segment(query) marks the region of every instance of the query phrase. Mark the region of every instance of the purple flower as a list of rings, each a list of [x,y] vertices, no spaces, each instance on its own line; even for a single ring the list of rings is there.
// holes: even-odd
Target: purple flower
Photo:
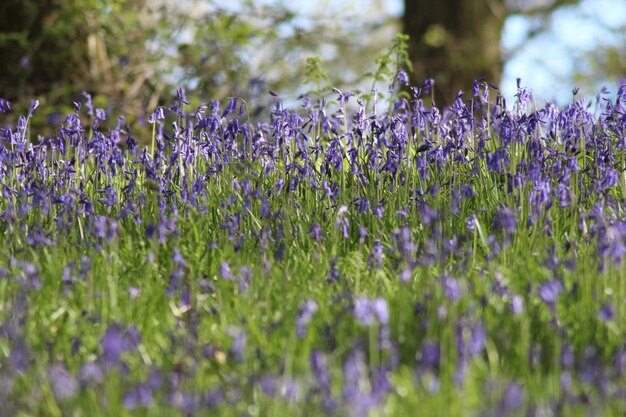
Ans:
[[[85,99],[85,106],[87,110],[89,116],[93,116],[94,114],[93,103],[91,95],[87,92],[83,91],[82,95]]]
[[[293,402],[297,399],[299,391],[299,385],[297,381],[291,378],[284,378],[281,385],[280,390],[281,397],[285,400],[289,402]]]
[[[371,300],[366,297],[360,297],[356,299],[353,311],[354,317],[363,324],[367,326],[370,326],[377,322],[383,325],[387,324],[389,320],[389,314],[386,300],[380,299]]]
[[[244,359],[245,350],[246,346],[246,335],[245,331],[235,326],[230,326],[228,330],[228,334],[232,337],[232,343],[229,352],[233,359],[238,362],[242,362]]]
[[[447,276],[443,276],[441,281],[445,296],[448,300],[453,301],[457,300],[461,297],[462,291],[461,285],[457,279]]]
[[[561,350],[561,364],[563,368],[570,368],[574,365],[575,359],[574,351],[570,345],[564,345]]]
[[[468,231],[472,232],[475,230],[477,221],[476,217],[474,213],[471,213],[467,218],[465,223],[468,230]]]
[[[485,78],[483,77],[479,77],[481,78],[476,79],[473,81],[472,96],[477,98],[480,92],[480,85],[482,80],[483,82]]]
[[[514,213],[512,210],[505,206],[503,206],[498,212],[494,221],[494,227],[499,230],[501,230],[507,234],[514,234],[516,230],[516,221]]]
[[[370,267],[381,267],[383,263],[384,259],[383,246],[379,240],[375,240],[369,258],[369,263]]]
[[[322,229],[319,223],[314,223],[310,228],[308,231],[309,236],[311,236],[311,238],[317,242],[321,242],[322,240]]]
[[[441,357],[439,343],[431,341],[426,341],[422,347],[421,353],[421,357],[418,363],[424,368],[432,370],[438,370],[440,365],[440,361]]]
[[[104,379],[104,373],[99,364],[92,361],[93,362],[88,362],[83,365],[80,370],[78,376],[81,385],[85,386],[93,384],[102,382]]]
[[[403,283],[407,283],[409,282],[411,278],[412,272],[411,268],[407,267],[405,268],[403,268],[400,274],[400,278]]]
[[[225,261],[220,264],[220,274],[224,280],[232,280],[234,279],[234,275],[231,270],[229,263]]]
[[[208,391],[204,393],[202,401],[204,405],[210,409],[214,408],[222,402],[224,401],[225,394],[224,389],[220,388],[216,388]]]
[[[106,365],[119,365],[121,362],[121,354],[135,349],[140,344],[140,336],[138,330],[132,326],[124,330],[120,325],[112,324],[106,331],[101,341],[104,355],[103,358]]]
[[[177,98],[177,100],[184,104],[185,104],[189,105],[189,101],[187,99],[184,88],[182,86],[178,88],[176,92]]]
[[[365,240],[368,234],[368,230],[367,227],[363,226],[359,226],[359,239],[362,243]]]
[[[605,323],[610,321],[613,320],[614,312],[614,310],[610,303],[606,302],[600,307],[600,308],[597,314],[598,319]]]
[[[622,78],[621,80],[620,78],[620,86],[618,89],[617,95],[620,101],[626,102],[626,78]]]
[[[523,404],[524,400],[524,390],[518,383],[513,382],[508,385],[506,390],[501,400],[500,407],[505,411],[512,411],[518,409]]]
[[[389,319],[389,315],[388,306],[386,300],[378,298],[373,301],[372,305],[372,309],[375,316],[380,324],[384,325],[388,323]]]
[[[268,218],[271,214],[270,206],[268,201],[266,200],[268,199],[263,199],[260,209],[260,216],[264,218]]]
[[[524,309],[524,301],[522,297],[518,295],[514,295],[511,299],[511,310],[513,314],[518,315],[522,313]]]
[[[197,396],[190,393],[180,391],[176,390],[169,395],[169,401],[172,406],[180,410],[189,415],[193,414],[193,412],[197,409],[199,401]]]
[[[564,392],[568,393],[570,391],[572,383],[572,377],[570,372],[566,371],[565,371],[561,373],[559,380],[560,380],[561,388],[562,388]]]
[[[146,384],[140,384],[130,389],[124,397],[123,401],[123,405],[126,409],[131,410],[135,409],[139,407],[148,407],[152,404],[153,400],[153,396],[152,389]]]
[[[475,356],[482,352],[486,344],[486,329],[482,324],[478,323],[471,326],[471,336],[469,345],[468,349],[470,356]]]
[[[140,290],[137,288],[133,286],[129,286],[127,290],[129,295],[131,299],[134,299],[138,297],[140,293]]]
[[[382,204],[375,207],[373,212],[375,217],[379,219],[381,219],[383,216],[385,208]]]
[[[556,280],[551,280],[539,286],[538,290],[541,300],[547,304],[553,306],[559,296],[563,292],[563,287],[560,281]]]
[[[368,326],[374,324],[374,316],[373,316],[369,299],[365,297],[360,297],[356,299],[353,312],[354,317],[358,320],[364,324]]]
[[[337,266],[336,264],[338,259],[334,258],[333,257],[330,261],[330,266],[329,270],[327,274],[326,280],[328,284],[331,284],[337,281],[341,276],[341,272]]]
[[[96,110],[95,108],[95,118],[98,120],[104,121],[107,118],[105,110],[101,108],[97,108]]]
[[[270,396],[274,396],[276,395],[278,390],[276,377],[272,375],[266,375],[262,378],[261,382],[261,386],[262,392],[266,395]]]
[[[426,79],[423,84],[423,89],[425,94],[429,94],[434,86],[435,84],[435,80],[433,79]]]
[[[10,101],[6,100],[7,99],[0,98],[0,113],[4,113],[9,112],[12,110]]]
[[[19,340],[15,341],[10,354],[10,363],[12,367],[16,370],[20,372],[26,372],[30,359],[30,355],[22,337],[19,337]]]
[[[310,360],[311,368],[314,375],[320,388],[324,391],[330,392],[331,386],[331,378],[329,368],[323,353],[319,351],[315,350],[311,353]]]
[[[34,112],[40,105],[40,104],[39,100],[35,99],[31,101],[29,107],[28,114],[29,118]]]
[[[399,86],[407,86],[409,82],[408,76],[406,72],[403,70],[399,70],[396,76],[396,79]]]
[[[118,196],[115,190],[112,185],[108,185],[103,189],[97,191],[100,193],[105,195],[98,200],[102,203],[105,204],[106,208],[110,210],[118,201]]]
[[[362,380],[365,374],[364,355],[362,351],[356,350],[348,357],[343,366],[344,383],[343,394],[344,398],[350,403],[357,403],[362,394],[359,388],[363,385]]]
[[[70,374],[62,364],[58,364],[48,367],[48,379],[56,398],[61,401],[67,400],[74,396],[78,392],[79,385],[75,377]]]
[[[96,238],[102,239],[108,241],[113,240],[119,233],[119,228],[118,224],[115,220],[102,215],[97,215],[93,224],[94,229],[93,233]]]
[[[150,124],[154,124],[157,120],[163,120],[165,119],[164,108],[163,106],[157,106],[155,112],[151,114],[149,118],[149,122]]]
[[[348,210],[347,206],[344,205],[339,208],[336,219],[335,224],[335,229],[337,230],[341,229],[342,235],[345,240],[349,237],[348,233],[349,225],[349,220],[347,216]]]
[[[312,320],[313,316],[318,308],[317,303],[313,300],[306,300],[301,306],[298,313],[296,321],[296,333],[299,338],[302,339],[306,336],[308,323]]]

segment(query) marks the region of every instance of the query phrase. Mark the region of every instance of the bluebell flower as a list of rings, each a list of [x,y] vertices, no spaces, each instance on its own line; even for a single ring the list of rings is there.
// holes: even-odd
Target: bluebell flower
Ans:
[[[0,113],[6,113],[11,111],[12,110],[10,101],[6,100],[7,99],[0,98]]]
[[[406,71],[402,70],[399,70],[396,76],[396,80],[399,86],[407,86],[409,83],[409,79],[407,74]]]
[[[298,312],[296,320],[296,332],[297,336],[301,339],[306,336],[307,328],[308,324],[309,324],[318,308],[317,303],[313,300],[310,299],[303,302]]]
[[[138,330],[133,326],[123,329],[119,324],[113,324],[107,328],[107,329],[101,340],[103,351],[103,359],[105,364],[110,365],[121,365],[121,355],[126,352],[136,349],[140,342],[140,335]]]
[[[64,401],[69,399],[76,395],[79,388],[78,382],[74,376],[70,374],[68,370],[62,364],[56,364],[48,367],[48,378],[54,394],[57,399],[61,401]]]
[[[549,305],[554,305],[563,290],[563,286],[560,281],[556,280],[551,280],[539,286],[538,291],[540,297],[542,301]]]
[[[153,393],[149,386],[145,384],[139,384],[129,390],[126,394],[123,399],[123,406],[128,410],[133,410],[139,407],[150,407],[153,402]]]
[[[389,320],[389,314],[386,300],[380,298],[372,300],[366,297],[360,297],[355,300],[353,312],[354,317],[363,324],[367,326],[370,326],[376,323],[383,325],[387,324]]]
[[[613,320],[614,312],[614,310],[610,303],[606,302],[604,303],[603,303],[599,310],[597,314],[598,319],[605,323],[610,321]]]
[[[427,341],[422,345],[421,353],[419,361],[419,365],[424,368],[429,370],[438,371],[440,366],[441,356],[440,347],[438,343],[433,341]]]

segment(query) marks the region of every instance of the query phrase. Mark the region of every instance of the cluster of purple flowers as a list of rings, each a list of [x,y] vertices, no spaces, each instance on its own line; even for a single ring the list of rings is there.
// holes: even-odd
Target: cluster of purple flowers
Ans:
[[[379,114],[365,101],[337,90],[339,100],[314,103],[306,96],[302,111],[287,110],[277,96],[268,120],[251,124],[244,101],[232,97],[224,110],[216,100],[191,109],[182,88],[171,108],[159,106],[149,120],[154,132],[151,140],[136,137],[123,116],[114,122],[85,95],[86,123],[80,102],[60,125],[56,136],[34,136],[28,127],[40,104],[35,100],[16,126],[0,128],[0,237],[0,287],[9,289],[0,300],[0,345],[9,356],[0,358],[0,402],[11,397],[16,375],[26,375],[36,356],[25,330],[39,319],[28,314],[27,302],[45,292],[69,299],[81,294],[100,307],[84,313],[100,330],[96,346],[75,341],[72,354],[50,353],[45,374],[54,397],[63,404],[86,389],[97,389],[111,376],[142,370],[124,389],[121,404],[130,410],[164,402],[186,414],[250,399],[256,386],[268,397],[279,397],[291,404],[315,399],[326,414],[365,415],[395,393],[390,375],[403,366],[434,395],[446,376],[462,388],[474,361],[496,364],[499,353],[515,355],[519,351],[500,335],[497,326],[510,319],[522,334],[530,324],[559,338],[562,364],[552,364],[545,350],[554,346],[530,334],[516,341],[529,345],[523,367],[559,369],[563,391],[573,399],[572,375],[601,386],[604,394],[612,392],[626,367],[626,339],[615,342],[613,351],[597,352],[599,339],[622,337],[624,329],[618,326],[622,300],[611,300],[612,289],[571,277],[582,253],[590,257],[586,280],[620,268],[626,252],[626,159],[626,87],[621,87],[615,100],[598,99],[600,111],[593,115],[580,99],[561,109],[551,105],[532,110],[530,92],[521,88],[512,111],[501,97],[489,104],[488,84],[478,80],[468,101],[461,94],[447,110],[427,106],[420,95],[432,88],[432,81],[391,103],[392,113]],[[133,275],[126,290],[131,300],[143,299],[147,284],[162,289],[162,306],[173,313],[175,326],[149,339],[165,352],[190,358],[162,369],[151,360],[142,329],[157,328],[148,318],[131,317],[126,325],[111,319],[121,297],[114,283],[91,289],[103,272],[115,277]],[[216,306],[225,306],[231,296],[245,301],[295,282],[299,285],[296,306],[281,306],[280,300],[259,302],[259,311],[274,306],[268,317],[224,317]],[[303,351],[310,368],[298,375],[288,357],[272,370],[260,344],[281,331],[295,346],[285,346],[292,356]],[[597,323],[599,335],[571,336],[576,329],[562,313],[566,299],[579,300]],[[492,409],[498,415],[517,410],[530,398],[513,374]],[[544,275],[517,282],[507,268],[516,253],[536,259]],[[206,387],[194,389],[195,368],[221,375]],[[391,317],[396,305],[408,300],[415,305],[412,318]],[[308,278],[289,275],[300,258],[306,258]],[[0,98],[0,113],[11,112],[11,103]],[[51,316],[70,315],[60,302]],[[53,269],[55,253],[68,262]],[[396,84],[407,85],[407,74],[400,72]],[[246,365],[254,374],[234,377]],[[132,260],[120,267],[124,249]],[[350,336],[334,336],[334,326]],[[221,331],[217,341],[206,339]]]

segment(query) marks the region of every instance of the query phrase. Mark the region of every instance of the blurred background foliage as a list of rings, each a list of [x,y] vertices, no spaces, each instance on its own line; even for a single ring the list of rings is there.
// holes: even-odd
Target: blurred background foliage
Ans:
[[[480,76],[497,85],[501,79],[504,62],[516,51],[502,49],[501,36],[506,19],[516,15],[529,16],[533,24],[525,39],[539,36],[547,29],[550,16],[561,7],[576,7],[578,0],[404,0],[403,16],[388,14],[384,0],[308,2],[215,1],[188,0],[173,2],[162,0],[3,0],[0,4],[0,96],[11,100],[16,113],[23,112],[32,98],[38,98],[45,107],[51,122],[72,109],[72,102],[81,100],[82,90],[94,95],[94,106],[131,117],[129,121],[144,120],[157,105],[169,103],[176,89],[183,85],[193,106],[214,99],[238,96],[253,102],[257,113],[266,105],[268,88],[293,98],[306,90],[307,57],[320,56],[319,68],[327,75],[327,84],[347,89],[372,88],[367,76],[376,70],[376,58],[385,53],[395,33],[403,31],[409,35],[409,56],[412,63],[411,79],[416,84],[427,78],[435,78],[437,104],[449,103],[460,89],[469,90],[473,79]],[[571,84],[589,84],[600,79],[615,79],[626,74],[626,50],[622,44],[600,46],[579,56],[581,64],[571,75]],[[617,36],[624,36],[622,26],[613,28]]]

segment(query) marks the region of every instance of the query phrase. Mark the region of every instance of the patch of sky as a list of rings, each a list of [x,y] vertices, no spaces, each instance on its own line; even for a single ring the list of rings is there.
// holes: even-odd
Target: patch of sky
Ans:
[[[572,99],[572,76],[576,69],[585,68],[584,54],[601,45],[614,45],[624,40],[624,36],[616,36],[626,24],[626,0],[584,0],[579,4],[561,8],[544,21],[522,15],[513,15],[506,19],[501,41],[505,62],[500,88],[507,101],[512,102],[517,91],[517,78],[522,77],[522,85],[530,88],[537,100],[537,106],[549,100],[563,106]],[[358,25],[365,20],[370,22],[389,16],[399,18],[403,15],[404,4],[403,0],[327,0],[321,1],[291,0],[287,2],[279,0],[258,0],[253,3],[256,7],[280,5],[296,15],[294,23],[281,25],[278,29],[281,36],[289,36],[298,27],[305,29],[322,19],[330,23],[337,19],[337,25]],[[202,7],[208,11],[217,7],[234,12],[243,12],[244,1],[219,0],[206,3],[196,3],[196,7]],[[337,53],[336,49],[327,45],[319,50],[322,59],[329,59]],[[598,92],[606,80],[598,80],[590,90],[580,92],[588,96]],[[183,30],[179,35],[186,40],[194,35]],[[616,86],[609,85],[609,89],[616,90]],[[383,13],[373,13],[379,9]],[[541,33],[532,36],[534,32]]]

